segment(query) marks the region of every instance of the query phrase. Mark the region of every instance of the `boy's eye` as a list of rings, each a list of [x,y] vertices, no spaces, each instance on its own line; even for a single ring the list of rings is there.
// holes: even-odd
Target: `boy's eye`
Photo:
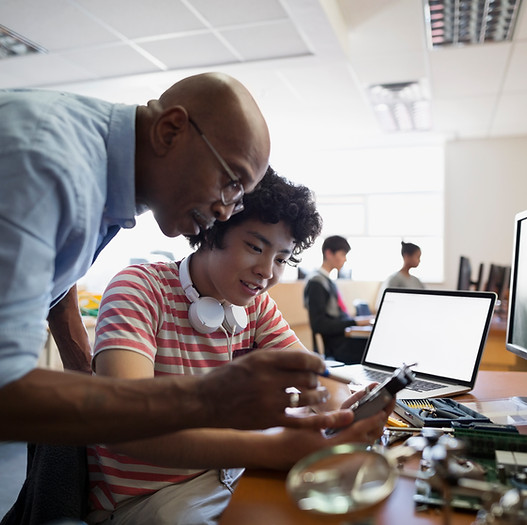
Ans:
[[[263,250],[259,247],[251,243],[247,243],[247,246],[252,250],[258,252],[256,253],[261,253],[262,251]]]

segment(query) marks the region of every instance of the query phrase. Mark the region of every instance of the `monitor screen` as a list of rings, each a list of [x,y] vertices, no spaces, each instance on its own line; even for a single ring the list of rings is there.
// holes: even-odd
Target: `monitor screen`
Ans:
[[[472,267],[469,258],[464,256],[460,256],[458,276],[457,290],[480,290],[481,286],[482,277],[483,271],[483,266],[482,262],[479,266],[478,275],[476,282],[472,280]]]
[[[457,290],[469,290],[472,284],[471,275],[472,272],[470,260],[466,257],[462,256],[461,255],[459,263],[458,279]]]
[[[515,220],[515,231],[509,295],[509,306],[507,328],[506,348],[510,351],[526,359],[527,359],[527,210],[516,215]]]
[[[496,293],[499,299],[503,299],[503,292],[506,287],[505,280],[510,278],[509,273],[508,275],[507,267],[494,264],[491,264],[490,267],[488,280],[486,286],[486,291],[491,291]]]

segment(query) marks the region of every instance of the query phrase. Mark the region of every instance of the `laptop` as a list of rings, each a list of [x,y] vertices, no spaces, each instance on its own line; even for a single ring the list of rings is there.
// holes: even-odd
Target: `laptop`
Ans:
[[[360,364],[339,367],[339,374],[350,379],[352,384],[363,385],[375,381],[381,382],[404,363],[409,365],[416,363],[411,368],[416,377],[415,381],[397,394],[397,399],[417,399],[452,396],[470,391],[474,386],[480,362],[490,327],[496,296],[494,292],[399,289],[389,288],[384,291],[373,328]]]

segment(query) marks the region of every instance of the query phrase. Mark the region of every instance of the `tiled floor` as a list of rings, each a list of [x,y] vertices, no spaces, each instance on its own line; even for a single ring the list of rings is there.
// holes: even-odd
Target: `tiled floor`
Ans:
[[[26,444],[14,442],[0,442],[0,520],[14,503],[25,478],[26,464]]]

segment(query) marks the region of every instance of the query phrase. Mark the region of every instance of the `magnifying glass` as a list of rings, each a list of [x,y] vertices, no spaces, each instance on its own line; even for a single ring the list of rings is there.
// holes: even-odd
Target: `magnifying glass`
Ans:
[[[290,471],[286,480],[287,490],[300,509],[320,514],[333,515],[354,514],[372,508],[387,498],[394,490],[397,476],[392,459],[384,455],[367,445],[350,443],[338,445],[314,453],[300,460]]]

